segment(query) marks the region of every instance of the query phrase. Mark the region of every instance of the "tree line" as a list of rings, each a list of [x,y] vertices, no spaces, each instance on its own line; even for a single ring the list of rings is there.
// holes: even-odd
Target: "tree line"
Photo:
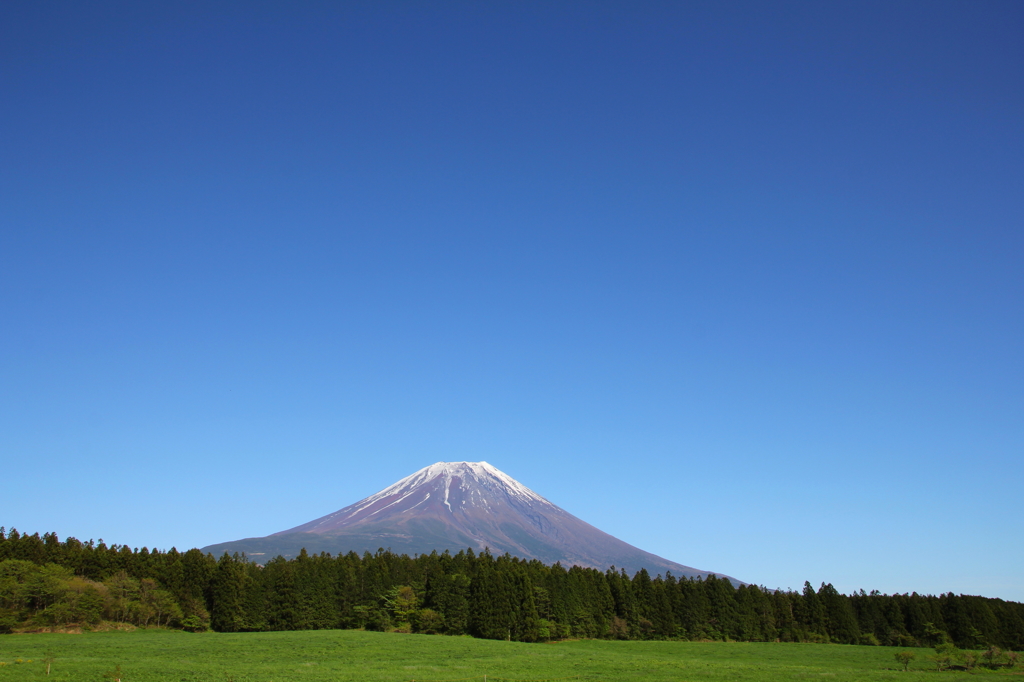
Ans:
[[[948,642],[967,650],[992,646],[1024,651],[1024,604],[976,596],[865,593],[841,594],[831,584],[786,591],[733,583],[713,576],[695,579],[608,570],[564,566],[470,550],[409,557],[381,549],[374,554],[310,555],[303,550],[295,559],[276,558],[262,565],[235,554],[216,558],[197,549],[161,551],[44,535],[0,531],[0,632],[74,625],[95,626],[104,621],[225,632],[354,628],[373,630],[458,635],[529,642],[573,638],[660,639],[811,642],[931,647]]]

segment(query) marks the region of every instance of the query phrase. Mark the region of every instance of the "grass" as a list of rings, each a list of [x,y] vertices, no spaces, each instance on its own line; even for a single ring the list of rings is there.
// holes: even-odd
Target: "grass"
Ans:
[[[810,644],[583,641],[540,644],[527,644],[435,636],[387,634],[355,631],[320,631],[231,634],[196,634],[164,630],[141,630],[132,632],[14,635],[0,636],[0,682],[35,680],[103,682],[105,673],[121,665],[122,682],[386,682],[445,680],[532,680],[544,679],[685,681],[700,682],[795,680],[857,681],[931,679],[937,674],[927,658],[931,651],[920,648],[908,674],[899,670],[893,648]],[[973,674],[1021,679],[1021,671],[982,671]],[[968,673],[944,672],[939,679],[958,678]],[[54,658],[48,678],[45,674],[47,652]]]

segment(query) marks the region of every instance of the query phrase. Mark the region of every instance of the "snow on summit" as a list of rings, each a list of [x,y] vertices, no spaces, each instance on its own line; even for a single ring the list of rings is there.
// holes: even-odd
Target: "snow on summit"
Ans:
[[[453,486],[462,492],[459,502],[460,506],[475,505],[490,507],[490,497],[505,495],[525,504],[539,503],[550,504],[548,501],[503,472],[486,462],[437,462],[418,471],[377,493],[326,518],[335,518],[346,511],[350,519],[364,509],[376,509],[370,514],[375,514],[419,494],[427,488],[437,491],[449,512],[454,513],[451,503]],[[421,500],[417,497],[416,507],[420,505],[431,495],[427,491]],[[382,500],[389,500],[389,504],[383,507],[376,505]]]
[[[479,496],[476,486],[487,490],[503,490],[507,494],[518,497],[527,502],[533,501],[548,503],[545,499],[503,472],[485,461],[479,462],[439,462],[424,468],[400,481],[378,495],[387,493],[393,489],[397,490],[440,479],[444,480],[446,491],[451,486],[453,481],[464,490],[471,490]]]

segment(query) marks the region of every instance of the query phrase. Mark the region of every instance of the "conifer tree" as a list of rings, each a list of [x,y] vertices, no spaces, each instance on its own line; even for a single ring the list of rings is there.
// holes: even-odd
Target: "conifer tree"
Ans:
[[[238,632],[246,629],[243,605],[243,595],[245,574],[241,568],[239,559],[225,553],[218,562],[210,585],[211,615],[211,626],[219,632]]]
[[[802,597],[802,608],[803,624],[809,633],[828,640],[827,624],[826,622],[827,616],[825,608],[814,589],[810,585],[809,581],[805,581]]]

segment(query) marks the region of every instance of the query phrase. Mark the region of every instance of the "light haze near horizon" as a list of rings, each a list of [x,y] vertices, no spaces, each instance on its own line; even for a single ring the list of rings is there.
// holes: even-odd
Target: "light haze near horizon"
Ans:
[[[671,560],[774,588],[831,582],[841,591],[964,593],[1024,601],[1022,485],[1024,470],[1024,95],[1023,6],[1017,2],[753,3],[14,3],[0,5],[0,469],[0,526],[138,546],[182,549],[282,531],[349,505],[436,461],[487,461],[567,511],[622,540]]]

